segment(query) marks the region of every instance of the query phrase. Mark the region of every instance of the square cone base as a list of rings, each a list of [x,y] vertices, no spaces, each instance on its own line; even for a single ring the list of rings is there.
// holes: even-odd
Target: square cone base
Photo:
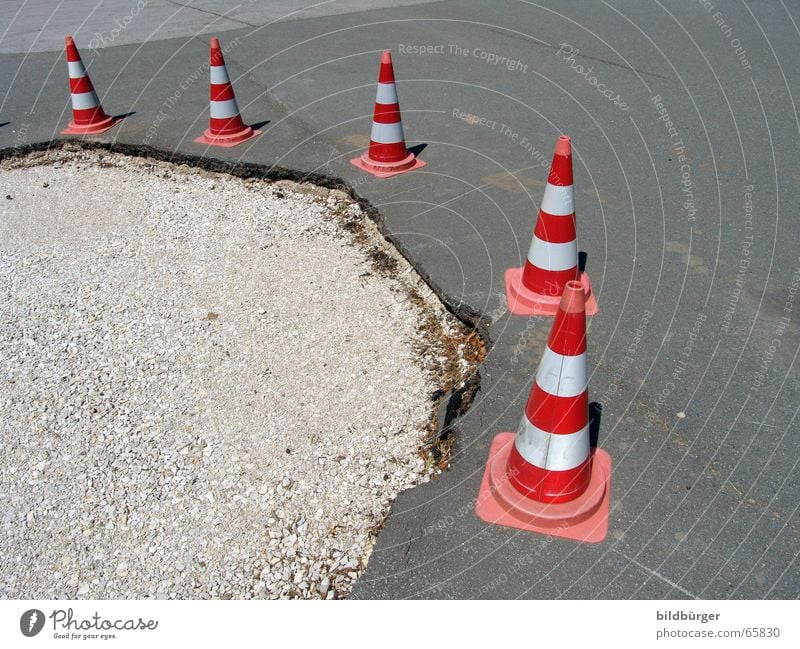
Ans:
[[[487,523],[509,527],[531,532],[589,543],[600,543],[607,537],[610,502],[611,457],[601,449],[592,449],[592,471],[589,485],[584,493],[570,502],[554,504],[538,502],[523,495],[512,485],[507,476],[508,457],[515,439],[515,433],[499,433],[491,443],[489,457],[477,500],[475,510],[478,517]]]
[[[210,129],[206,129],[203,135],[194,139],[194,142],[214,146],[229,148],[236,146],[244,142],[259,136],[262,132],[258,130],[254,130],[249,126],[241,131],[228,135],[215,135],[211,133]]]
[[[122,121],[122,118],[117,118],[109,116],[107,119],[88,125],[80,125],[76,124],[72,121],[69,122],[67,127],[60,132],[61,135],[95,135],[103,133],[109,130]]]
[[[560,295],[554,296],[535,293],[523,285],[522,281],[523,267],[508,269],[505,274],[506,296],[509,310],[513,315],[534,316],[553,316],[557,313],[561,299]],[[599,309],[596,299],[593,293],[589,276],[581,271],[579,280],[583,286],[586,299],[586,315],[591,316],[597,314]]]
[[[384,163],[373,161],[369,158],[368,153],[364,153],[362,156],[350,160],[350,163],[363,171],[379,178],[387,178],[419,169],[427,164],[412,153],[411,153],[403,160],[396,163]]]

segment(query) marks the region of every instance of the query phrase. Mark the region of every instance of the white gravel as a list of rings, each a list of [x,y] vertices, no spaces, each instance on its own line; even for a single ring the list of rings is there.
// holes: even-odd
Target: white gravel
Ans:
[[[342,214],[355,221],[364,217],[340,193],[287,183],[251,182],[119,155],[54,152],[32,161],[3,162],[0,180],[0,594],[4,598],[231,598],[276,597],[330,598],[344,596],[366,563],[378,526],[398,493],[432,475],[419,450],[430,423],[436,374],[470,369],[461,359],[447,358],[423,341],[419,325],[433,313],[457,343],[461,330],[410,268],[364,218],[365,244],[357,245],[339,227]],[[384,248],[397,263],[399,278],[382,277],[372,266],[364,247]],[[412,286],[424,297],[425,307],[412,304],[408,294]],[[429,348],[423,364],[414,350]]]

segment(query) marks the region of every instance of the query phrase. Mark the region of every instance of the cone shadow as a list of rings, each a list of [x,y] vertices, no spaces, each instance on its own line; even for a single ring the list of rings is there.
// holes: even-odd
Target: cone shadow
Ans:
[[[585,252],[578,252],[578,266],[580,272],[585,272],[585,270],[588,258],[588,254]]]
[[[423,150],[427,147],[427,143],[421,143],[410,147],[407,147],[407,151],[414,154],[415,156],[419,156]]]
[[[264,120],[264,121],[253,123],[249,125],[253,130],[258,130],[262,128],[270,123],[270,120]]]
[[[0,125],[0,127],[3,127],[11,123],[12,122],[1,122]]]
[[[597,447],[603,407],[601,403],[597,402],[589,402],[589,408],[590,444],[591,447]]]
[[[117,115],[113,116],[113,119],[116,121],[122,120],[130,116],[136,115],[136,111],[129,111],[131,112],[124,113]]]

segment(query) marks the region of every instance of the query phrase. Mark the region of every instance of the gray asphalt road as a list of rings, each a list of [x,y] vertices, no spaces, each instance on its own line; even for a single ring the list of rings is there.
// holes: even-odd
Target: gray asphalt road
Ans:
[[[86,16],[76,8],[73,21],[59,13],[39,37],[24,34],[49,13],[39,6],[29,26],[10,24],[0,58],[0,146],[11,147],[54,139],[70,114],[60,37],[73,30],[108,112],[134,113],[100,139],[219,159],[255,162],[342,177],[382,212],[388,233],[457,312],[476,314],[487,323],[491,345],[476,403],[459,422],[453,467],[437,481],[401,495],[355,594],[359,597],[695,598],[798,597],[798,384],[800,253],[795,207],[800,189],[797,49],[799,12],[784,2],[611,2],[482,2],[475,0],[363,9],[367,3],[332,3],[327,15],[286,19],[251,3],[223,18],[197,15],[197,7],[223,14],[209,1],[167,16],[161,2],[143,10],[115,42],[92,49],[92,31],[107,32],[127,13],[95,15],[87,32],[78,30]],[[598,443],[613,455],[611,526],[607,542],[592,547],[485,525],[472,512],[490,439],[517,426],[550,322],[510,316],[504,307],[503,272],[525,256],[554,141],[560,132],[573,135],[579,239],[602,311],[589,323],[590,398],[602,406]],[[346,164],[368,141],[378,55],[385,47],[393,50],[408,143],[423,145],[424,170],[379,182]],[[209,33],[219,32],[245,120],[266,123],[263,136],[237,149],[210,150],[193,142],[208,118],[205,60]],[[52,51],[28,51],[31,43],[52,43]]]
[[[245,27],[255,28],[282,22],[381,8],[423,4],[432,0],[318,0],[314,2],[299,2],[295,0],[242,0],[234,3],[217,0],[70,0],[8,0],[0,3],[0,25],[7,25],[0,39],[0,53],[37,52],[56,50],[62,46],[64,33],[70,33],[93,49],[214,33]]]

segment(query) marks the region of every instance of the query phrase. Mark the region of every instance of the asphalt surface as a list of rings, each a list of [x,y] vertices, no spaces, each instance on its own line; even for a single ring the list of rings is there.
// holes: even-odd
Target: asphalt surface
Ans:
[[[70,114],[61,37],[73,30],[107,112],[130,115],[100,140],[231,161],[246,161],[341,177],[382,213],[388,234],[456,312],[484,324],[491,345],[476,401],[458,422],[453,466],[438,480],[400,495],[353,596],[364,598],[797,598],[799,581],[798,388],[800,249],[795,207],[800,193],[797,44],[799,11],[785,2],[696,2],[486,2],[476,1],[416,3],[348,3],[313,9],[326,15],[280,17],[243,2],[235,24],[223,2],[185,3],[219,15],[180,9],[170,17],[156,1],[131,20],[112,43],[94,47],[92,32],[108,33],[130,9],[86,20],[78,5],[72,22],[61,14],[34,39],[24,33],[51,15],[41,2],[20,11],[29,26],[11,24],[0,45],[0,147],[15,147],[57,139]],[[556,136],[572,135],[579,241],[601,308],[589,326],[590,399],[599,404],[598,443],[613,456],[611,531],[604,544],[583,545],[484,524],[472,513],[490,442],[495,433],[516,429],[551,321],[510,316],[505,308],[503,272],[524,259]],[[427,168],[381,182],[347,164],[368,143],[379,51],[392,49],[408,145],[422,145]],[[202,69],[211,33],[219,33],[244,120],[263,124],[264,135],[235,149],[209,149],[193,142],[207,121],[207,72]],[[4,15],[23,2],[6,2]]]

